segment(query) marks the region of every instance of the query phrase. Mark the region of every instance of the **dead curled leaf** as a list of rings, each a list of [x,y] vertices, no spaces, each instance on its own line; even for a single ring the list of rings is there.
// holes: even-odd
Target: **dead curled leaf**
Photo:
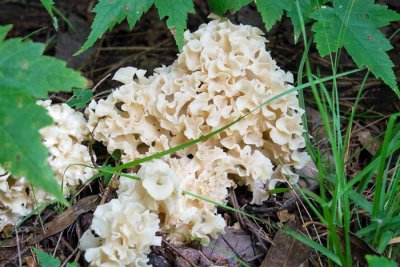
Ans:
[[[297,240],[286,234],[280,229],[275,236],[273,241],[275,245],[272,245],[262,263],[260,267],[297,267],[301,265],[306,261],[310,254],[312,250],[311,248]],[[295,230],[299,230],[302,226],[297,222],[291,221],[285,224],[285,226],[291,229]]]
[[[27,267],[37,267],[37,266],[36,262],[32,256],[29,256],[25,258],[26,263]]]
[[[398,237],[392,238],[389,242],[388,244],[400,244],[400,236]]]
[[[352,232],[349,232],[351,250],[352,254],[354,260],[358,261],[360,264],[360,266],[367,266],[367,261],[366,263],[365,255],[375,255],[379,256],[380,254],[366,242],[361,238]],[[345,244],[345,234],[343,229],[341,228],[336,228],[336,232],[338,235],[343,248],[344,250]],[[313,224],[321,226],[326,228],[326,225],[323,224],[318,222],[307,222],[303,224],[303,228]]]
[[[381,141],[379,140],[374,140],[374,138],[369,130],[361,130],[363,131],[359,131],[356,135],[359,141],[371,155],[375,155],[379,149],[381,144]]]
[[[246,262],[250,261],[263,252],[256,246],[254,246],[251,234],[241,229],[239,230],[228,227],[225,227],[225,234],[219,235],[217,239],[212,239],[208,246],[202,246],[198,248],[188,247],[182,247],[174,246],[175,262],[176,266],[181,267],[202,267],[217,266],[236,267],[240,266],[238,259],[240,259]],[[172,246],[171,244],[167,246]]]
[[[381,255],[370,246],[362,239],[355,234],[351,232],[350,233],[350,239],[351,249],[352,255],[355,260],[359,261],[361,266],[367,266],[367,261],[366,263],[365,255]],[[336,228],[336,231],[338,234],[343,247],[344,247],[344,233],[343,229],[339,228]]]
[[[287,209],[283,209],[285,210],[278,211],[277,214],[278,217],[280,222],[284,223],[287,222],[291,221],[295,221],[296,216],[294,215],[296,214],[289,213]]]
[[[93,209],[98,205],[99,197],[96,195],[92,195],[79,200],[75,204],[68,208],[61,214],[57,216],[51,221],[43,225],[44,233],[41,228],[36,228],[39,230],[30,234],[26,237],[26,235],[19,234],[19,246],[26,245],[31,246],[42,240],[60,232],[65,229],[69,227],[80,215],[89,211]],[[16,237],[0,241],[0,260],[2,260],[1,255],[1,249],[4,248],[14,247],[17,246],[17,240]]]

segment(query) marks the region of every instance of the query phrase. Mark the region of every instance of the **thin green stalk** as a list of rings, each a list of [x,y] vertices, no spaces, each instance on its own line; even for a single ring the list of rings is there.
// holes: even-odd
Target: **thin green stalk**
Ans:
[[[379,152],[371,162],[352,178],[346,186],[346,190],[347,190],[351,189],[354,185],[358,183],[363,184],[367,184],[370,180],[373,174],[373,172],[377,167],[382,158],[382,156]],[[400,140],[394,138],[395,140],[390,146],[388,155],[386,155],[385,160],[390,154],[394,153],[400,149]],[[358,192],[363,191],[361,190],[359,191],[359,187],[356,192]]]
[[[291,93],[311,86],[310,82],[294,87],[276,95],[267,100],[249,112],[230,123],[208,134],[201,136],[197,139],[188,142],[175,147],[155,154],[139,159],[126,163],[112,168],[112,170],[117,171],[121,171],[130,167],[135,166],[148,161],[162,157],[186,148],[195,144],[205,141],[223,131],[245,118],[252,113],[259,109],[263,106],[279,98]],[[361,71],[362,69],[353,70],[338,74],[335,76],[330,76],[322,78],[318,80],[313,80],[313,84],[318,84],[323,83],[327,81],[331,81],[332,79],[342,77]]]
[[[265,224],[265,219],[258,218],[258,217],[251,214],[243,211],[226,205],[210,199],[204,197],[196,194],[189,191],[183,191],[184,194],[188,195],[200,200],[207,202],[224,209],[243,215],[248,217],[263,224]]]
[[[328,225],[329,216],[327,220],[326,217],[327,217],[324,211],[324,216],[320,213],[315,205],[311,202],[303,189],[299,187],[297,187],[297,189],[300,193],[303,198],[303,199],[310,208],[322,223]],[[324,210],[325,206],[326,205],[321,205]]]
[[[394,211],[400,209],[400,206],[396,203],[396,199],[395,199],[397,196],[397,202],[399,202],[400,202],[400,156],[396,161],[395,165],[395,169],[394,169],[392,178],[389,184],[388,190],[389,194],[387,198],[386,204],[388,205],[389,210],[388,214],[391,218],[394,215]],[[390,204],[393,203],[395,204]]]
[[[327,220],[329,233],[328,238],[328,247],[333,246],[334,250],[338,255],[341,261],[342,262],[346,262],[345,257],[341,249],[341,243],[336,231],[336,223],[334,219],[333,219],[335,214],[336,206],[337,201],[336,201],[335,197],[337,197],[337,192],[336,192],[332,201],[331,202],[332,208],[331,206],[332,213],[329,209],[325,209],[325,217],[329,216],[328,217],[332,220]],[[308,59],[306,65],[307,75],[310,82],[313,95],[318,108],[320,110],[322,119],[325,127],[327,131],[328,139],[333,147],[335,146],[334,139],[331,129],[326,107],[324,105],[319,93],[315,85],[313,77],[311,73],[311,69]]]
[[[389,120],[385,135],[385,137],[380,151],[381,157],[379,162],[377,175],[375,180],[375,184],[376,188],[374,196],[373,207],[372,218],[375,220],[380,220],[383,212],[384,206],[384,199],[386,187],[386,177],[384,173],[386,165],[386,156],[390,155],[388,147],[392,137],[392,133],[393,129],[397,116],[391,116]]]

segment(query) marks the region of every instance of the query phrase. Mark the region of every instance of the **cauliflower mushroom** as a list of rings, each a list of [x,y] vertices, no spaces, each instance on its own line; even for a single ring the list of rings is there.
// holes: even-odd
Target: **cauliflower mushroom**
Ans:
[[[161,229],[172,242],[180,243],[199,238],[205,243],[224,229],[225,223],[221,216],[216,214],[216,208],[213,204],[190,197],[182,192],[189,191],[218,202],[226,203],[228,189],[240,185],[246,185],[253,194],[252,203],[260,204],[269,197],[269,191],[279,182],[295,183],[298,177],[292,170],[304,166],[309,159],[307,153],[301,151],[305,146],[301,116],[304,112],[299,105],[295,91],[258,108],[265,100],[292,88],[293,75],[280,69],[265,48],[266,41],[260,29],[245,25],[235,25],[227,20],[215,20],[201,26],[193,33],[186,31],[184,35],[185,45],[173,65],[157,68],[151,76],[145,77],[145,71],[131,67],[119,69],[113,78],[123,83],[104,100],[92,101],[85,112],[88,117],[88,126],[95,139],[104,143],[110,154],[118,148],[122,153],[122,161],[127,162],[165,150],[200,137],[224,126],[246,115],[244,119],[208,140],[141,166],[130,171],[144,179],[138,182],[121,177],[118,201],[140,202],[149,212],[159,216]]]
[[[137,175],[142,179],[142,185],[151,196],[154,199],[159,201],[167,199],[177,188],[179,181],[176,173],[172,171],[169,165],[160,160],[155,160],[151,162],[143,165]]]
[[[80,247],[86,250],[85,255],[85,259],[93,266],[149,266],[147,256],[150,251],[151,246],[161,246],[161,237],[155,235],[159,230],[159,220],[156,214],[152,213],[141,204],[137,202],[133,202],[126,199],[114,199],[107,203],[99,206],[95,210],[91,228],[82,237],[80,241]],[[98,238],[94,237],[90,231],[96,232]]]

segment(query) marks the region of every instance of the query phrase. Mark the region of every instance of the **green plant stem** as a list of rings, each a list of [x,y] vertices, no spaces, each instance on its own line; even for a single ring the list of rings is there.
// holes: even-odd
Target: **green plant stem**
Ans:
[[[188,142],[175,147],[155,154],[136,160],[123,164],[112,168],[112,170],[117,171],[121,171],[130,167],[135,166],[148,161],[162,157],[186,148],[192,145],[205,141],[219,133],[227,129],[236,123],[240,121],[263,106],[270,103],[275,100],[286,95],[305,88],[311,86],[310,82],[294,87],[276,95],[267,100],[249,112],[230,123],[208,134],[201,136],[197,139]],[[343,77],[360,71],[363,69],[357,69],[345,72],[332,76],[325,77],[312,82],[318,84],[333,80],[335,78]]]

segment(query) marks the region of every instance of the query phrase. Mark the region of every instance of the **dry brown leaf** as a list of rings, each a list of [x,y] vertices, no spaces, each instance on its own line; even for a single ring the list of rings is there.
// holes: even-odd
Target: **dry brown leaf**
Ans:
[[[92,195],[79,200],[72,206],[67,209],[61,214],[56,217],[51,221],[45,224],[43,228],[46,232],[41,232],[37,234],[34,233],[28,236],[28,237],[20,235],[19,240],[19,245],[26,244],[31,246],[44,239],[58,233],[67,228],[82,214],[87,212],[93,209],[97,206],[99,199],[98,195]],[[4,240],[0,241],[0,251],[1,253],[1,248],[14,247],[17,245],[17,238],[11,238]],[[37,230],[41,231],[42,227]]]
[[[208,246],[204,246],[198,249],[187,247],[174,247],[176,255],[176,266],[182,267],[205,266],[203,267],[216,266],[240,267],[240,265],[235,258],[241,258],[245,263],[249,259],[251,259],[261,252],[254,249],[252,241],[251,235],[243,230],[238,230],[227,227],[225,229],[225,234],[221,235],[216,239],[212,239]]]
[[[287,209],[283,209],[285,210],[278,211],[277,213],[278,219],[279,217],[280,222],[285,223],[291,221],[295,221],[296,217],[295,214],[289,213]]]
[[[260,267],[297,267],[302,265],[306,261],[310,254],[312,250],[311,248],[297,240],[286,234],[280,229],[275,236],[273,240],[275,244],[269,250]],[[285,226],[290,228],[296,230],[300,228],[300,224],[295,222],[288,222]]]
[[[209,258],[215,258],[215,259],[219,257],[219,261],[214,261],[219,265],[223,265],[225,261],[228,266],[239,266],[238,262],[234,259],[235,257],[240,258],[246,262],[248,258],[249,259],[254,257],[258,253],[253,248],[253,243],[251,235],[247,232],[241,229],[237,230],[227,227],[225,229],[225,234],[221,235],[216,239],[212,240],[209,246],[202,248],[202,252]]]
[[[358,140],[366,149],[371,155],[375,155],[378,151],[380,147],[381,143],[380,140],[373,140],[374,138],[369,130],[365,130],[357,132],[356,137],[357,135]]]
[[[350,232],[350,237],[351,249],[352,255],[354,259],[360,262],[361,266],[367,266],[367,261],[366,263],[365,255],[379,255],[379,253],[378,253],[362,239],[356,235],[354,233]],[[342,229],[340,228],[336,228],[336,232],[337,232],[342,243],[343,248],[344,246],[344,233]]]
[[[36,262],[32,256],[28,256],[25,258],[27,267],[37,267],[37,266]]]
[[[392,238],[389,242],[389,244],[400,244],[400,236],[398,237]]]
[[[7,225],[5,226],[4,226],[2,234],[1,234],[3,238],[11,238],[14,234],[14,226],[12,225]]]

